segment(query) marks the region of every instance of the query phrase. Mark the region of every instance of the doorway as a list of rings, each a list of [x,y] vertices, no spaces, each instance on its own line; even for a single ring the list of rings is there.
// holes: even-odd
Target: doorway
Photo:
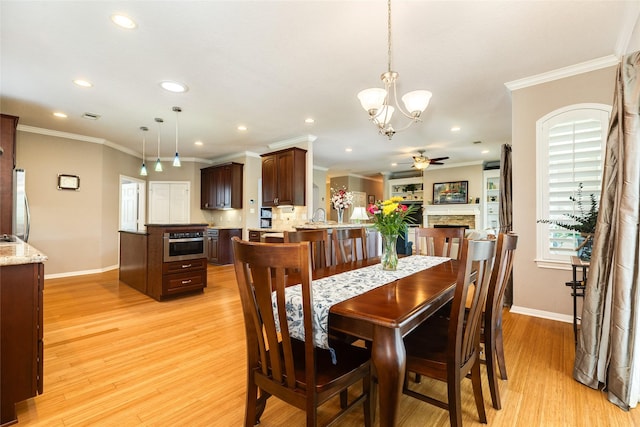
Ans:
[[[144,231],[146,220],[145,212],[146,200],[146,182],[132,177],[120,175],[120,208],[119,229],[130,231]]]

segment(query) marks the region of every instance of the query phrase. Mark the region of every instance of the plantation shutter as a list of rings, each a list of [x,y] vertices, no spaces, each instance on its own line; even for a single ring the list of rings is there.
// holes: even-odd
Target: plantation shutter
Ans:
[[[546,142],[546,158],[548,166],[546,173],[543,199],[544,211],[542,218],[572,224],[577,223],[566,215],[582,215],[588,213],[591,206],[591,193],[599,201],[602,177],[603,155],[607,129],[608,113],[600,109],[583,108],[563,112],[548,119],[542,126],[543,138]],[[568,260],[569,256],[576,254],[579,233],[554,225],[548,225],[548,230],[543,243],[543,258],[558,260]],[[582,206],[570,199],[570,196],[576,198],[580,184],[582,184]]]

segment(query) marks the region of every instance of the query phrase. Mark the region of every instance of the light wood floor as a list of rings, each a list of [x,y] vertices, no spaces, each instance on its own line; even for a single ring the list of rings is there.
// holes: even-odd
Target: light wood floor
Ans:
[[[44,292],[44,394],[17,405],[19,425],[68,426],[239,426],[243,425],[245,382],[245,343],[240,306],[232,266],[210,267],[207,288],[204,293],[160,303],[119,282],[115,271],[102,274],[46,281]],[[622,411],[606,400],[604,393],[587,388],[572,379],[574,349],[571,325],[537,318],[505,313],[506,356],[509,380],[500,383],[504,409],[500,411],[493,410],[485,381],[485,403],[489,426],[640,426],[640,410]],[[399,426],[449,426],[448,415],[446,411],[402,395],[399,420]],[[262,418],[261,426],[304,426],[304,413],[272,398]],[[463,388],[464,426],[479,425],[469,383]],[[357,409],[340,426],[362,426],[362,412]],[[422,388],[434,387],[441,396],[446,394],[444,386],[423,380]]]

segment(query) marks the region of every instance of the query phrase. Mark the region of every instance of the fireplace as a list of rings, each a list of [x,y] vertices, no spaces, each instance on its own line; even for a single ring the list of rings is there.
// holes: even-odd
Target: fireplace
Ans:
[[[461,205],[427,205],[424,211],[423,218],[425,227],[446,226],[465,227],[469,229],[477,229],[481,227],[480,214],[480,204],[463,204]]]

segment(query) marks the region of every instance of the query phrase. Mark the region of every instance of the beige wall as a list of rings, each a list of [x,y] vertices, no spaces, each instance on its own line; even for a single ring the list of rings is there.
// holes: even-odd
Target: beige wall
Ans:
[[[45,274],[49,276],[101,271],[118,266],[119,184],[121,175],[140,179],[139,170],[141,159],[102,144],[18,130],[17,136],[16,161],[18,168],[26,169],[27,187],[31,213],[31,231],[29,243],[50,257],[45,264]],[[191,222],[208,222],[200,208],[200,168],[207,164],[184,162],[181,168],[172,168],[169,162],[165,162],[165,172],[157,173],[150,169],[147,181],[191,181]],[[57,190],[57,177],[60,173],[80,176],[80,191]]]
[[[556,314],[572,315],[572,301],[569,289],[563,284],[572,277],[569,267],[565,270],[538,268],[534,260],[536,256],[536,132],[536,120],[559,108],[578,103],[595,103],[612,104],[615,79],[615,67],[608,68],[579,75],[514,91],[512,95],[513,179],[513,215],[514,231],[519,234],[518,248],[514,263],[514,309],[528,311],[544,316],[546,312],[551,318]]]

